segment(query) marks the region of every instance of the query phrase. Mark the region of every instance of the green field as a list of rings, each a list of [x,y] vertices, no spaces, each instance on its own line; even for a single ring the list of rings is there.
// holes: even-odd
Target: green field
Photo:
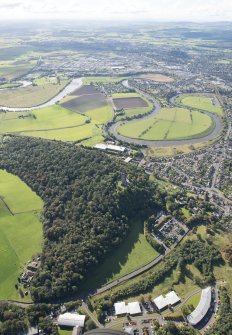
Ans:
[[[75,113],[63,108],[58,105],[53,105],[53,106],[35,110],[32,112],[4,112],[0,113],[0,133],[8,133],[28,131],[43,130],[58,128],[63,128],[73,126],[78,126],[85,123],[88,119],[86,116]]]
[[[186,106],[198,109],[207,111],[221,115],[223,115],[223,111],[219,104],[219,103],[216,97],[213,99],[209,97],[201,96],[190,95],[188,96],[183,95],[185,96],[181,96],[178,98],[178,102]]]
[[[0,106],[13,107],[31,107],[39,105],[48,101],[55,96],[67,85],[68,81],[64,80],[59,84],[53,84],[49,83],[44,85],[34,86],[21,87],[11,90],[13,89],[4,90],[0,91]]]
[[[201,296],[201,292],[199,292],[195,294],[184,303],[183,306],[193,306],[194,308],[195,309],[199,303],[200,301]]]
[[[105,260],[103,264],[99,266],[94,274],[87,281],[84,286],[85,289],[89,287],[91,288],[98,287],[107,282],[109,282],[122,276],[138,268],[152,260],[159,255],[151,246],[146,240],[143,231],[143,223],[137,219],[132,222],[130,232],[124,241],[116,251]]]
[[[79,141],[84,140],[82,144],[88,146],[93,146],[98,143],[103,141],[102,134],[102,125],[112,118],[112,108],[108,105],[102,108],[88,111],[84,114],[75,113],[63,108],[57,104],[52,106],[36,110],[32,112],[0,112],[0,133],[4,134],[7,133],[16,133],[25,136],[39,137],[53,140],[72,141]]]
[[[190,138],[196,137],[206,133],[212,128],[213,124],[212,119],[208,116],[200,112],[194,111],[192,112],[186,109],[182,108],[163,108],[157,116],[141,120],[138,120],[120,125],[117,130],[119,134],[128,137],[141,139],[148,140],[168,140]]]
[[[30,188],[17,177],[2,170],[0,170],[0,264],[1,268],[0,277],[0,299],[20,299],[15,286],[18,277],[23,270],[24,264],[31,260],[31,257],[41,251],[42,243],[42,226],[39,217],[43,207],[43,202]],[[27,300],[28,298],[23,299]]]

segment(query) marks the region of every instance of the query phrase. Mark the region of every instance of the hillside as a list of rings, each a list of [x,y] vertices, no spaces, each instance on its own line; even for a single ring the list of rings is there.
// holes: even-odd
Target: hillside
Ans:
[[[35,139],[15,138],[2,147],[0,153],[0,167],[18,176],[38,194],[44,202],[44,217],[43,222],[44,244],[42,255],[42,265],[32,284],[31,294],[35,301],[46,301],[63,297],[71,294],[78,293],[80,283],[106,258],[108,253],[121,243],[129,231],[129,220],[138,214],[143,215],[157,209],[160,197],[158,191],[150,184],[146,175],[135,168],[119,162],[96,150],[89,150],[58,142],[51,142]],[[122,175],[127,176],[128,186],[123,186]]]

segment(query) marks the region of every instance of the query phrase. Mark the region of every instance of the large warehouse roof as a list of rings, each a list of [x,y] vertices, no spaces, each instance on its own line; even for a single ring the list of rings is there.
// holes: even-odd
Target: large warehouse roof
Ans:
[[[59,315],[58,320],[58,325],[61,326],[73,327],[77,326],[84,327],[85,319],[85,315],[81,315],[76,313],[66,313]]]
[[[140,302],[134,302],[128,303],[128,305],[125,304],[125,302],[119,302],[114,304],[115,310],[115,314],[118,315],[128,314],[133,315],[139,314],[141,313],[141,309],[139,303]]]
[[[97,145],[96,143],[95,148],[102,150],[107,150],[107,149],[109,150],[121,152],[123,152],[127,149],[124,147],[110,144],[106,144],[100,143],[98,144]]]
[[[118,315],[126,314],[127,312],[127,307],[125,303],[126,302],[119,302],[114,304],[115,310],[115,314]]]
[[[207,288],[202,290],[200,301],[197,307],[196,308],[187,318],[190,324],[194,326],[195,325],[196,325],[204,318],[208,311],[210,307],[211,303],[211,287],[209,287]]]
[[[162,295],[158,297],[153,300],[155,304],[158,308],[160,310],[161,310],[169,305],[175,305],[178,301],[179,303],[180,299],[177,294],[173,291],[171,291],[165,296]]]
[[[134,315],[139,314],[141,313],[141,309],[139,303],[140,302],[130,302],[132,303],[128,303],[128,312],[130,315]]]

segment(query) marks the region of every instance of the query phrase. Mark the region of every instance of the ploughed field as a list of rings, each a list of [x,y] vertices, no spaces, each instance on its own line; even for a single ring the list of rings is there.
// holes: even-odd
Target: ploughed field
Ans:
[[[116,120],[119,120],[126,117],[131,118],[136,117],[139,115],[143,115],[151,111],[153,107],[152,103],[146,98],[136,93],[117,93],[112,95],[112,100],[114,105],[116,109],[122,111],[121,113],[115,116],[117,116]]]
[[[18,283],[17,279],[22,272],[26,263],[35,255],[41,251],[42,247],[42,225],[40,221],[40,216],[43,206],[43,202],[26,184],[17,177],[0,169],[0,269],[0,299],[21,299],[14,285]],[[28,300],[28,298],[24,298],[24,300]]]
[[[113,99],[114,105],[115,105],[117,109],[138,108],[143,107],[147,107],[148,105],[146,101],[140,97],[130,97],[126,98],[117,98]]]
[[[102,141],[102,126],[112,118],[112,108],[103,94],[97,91],[93,85],[85,85],[68,96],[63,99],[59,106],[58,104],[28,112],[0,112],[0,134],[12,133],[24,136],[40,137],[53,140],[72,141],[80,141],[81,144],[91,146]]]
[[[140,139],[149,140],[167,140],[180,139],[193,138],[202,135],[206,133],[213,127],[213,123],[212,119],[208,116],[200,112],[196,111],[191,111],[187,109],[181,108],[163,108],[158,115],[148,118],[129,122],[121,124],[117,129],[118,133],[126,137],[136,138]]]

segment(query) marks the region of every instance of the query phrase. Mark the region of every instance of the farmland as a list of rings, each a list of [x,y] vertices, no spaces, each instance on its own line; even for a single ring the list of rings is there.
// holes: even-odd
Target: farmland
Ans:
[[[88,86],[84,86],[72,93],[72,95],[64,98],[59,106],[58,104],[52,106],[39,109],[28,112],[4,112],[0,113],[0,134],[11,133],[16,133],[25,136],[39,137],[53,140],[72,141],[84,141],[83,145],[92,146],[102,141],[102,126],[112,118],[112,108],[103,94],[99,93],[96,93],[96,89],[92,85]]]
[[[153,107],[152,103],[147,99],[136,93],[118,93],[112,95],[112,99],[114,106],[115,104],[116,109],[122,109],[123,111],[123,116],[119,115],[117,116],[117,120],[118,120],[124,117],[132,118],[141,115],[145,114],[151,111]]]
[[[178,97],[177,101],[183,105],[194,108],[207,111],[221,115],[223,115],[223,111],[216,97],[212,98],[213,97],[209,97],[197,95],[183,95],[179,97]]]
[[[60,92],[68,82],[64,80],[59,84],[48,84],[36,86],[20,87],[13,90],[12,89],[0,91],[0,106],[13,107],[31,107],[39,105],[48,101]]]
[[[42,246],[42,225],[40,222],[39,215],[43,206],[42,200],[24,183],[17,177],[2,170],[0,170],[0,254],[0,262],[1,266],[0,279],[0,299],[19,299],[19,295],[15,288],[18,276],[22,272],[24,264],[34,255],[40,251]]]
[[[173,82],[174,80],[174,79],[168,76],[161,74],[152,73],[148,74],[144,74],[140,76],[140,78],[148,80],[150,80],[158,82],[162,82],[166,83]]]
[[[213,123],[210,117],[201,113],[196,111],[192,112],[186,109],[182,108],[163,108],[157,116],[153,117],[126,123],[123,124],[118,127],[118,133],[124,136],[134,138],[138,138],[148,140],[167,140],[178,139],[191,138],[202,135],[207,132],[213,127]]]

